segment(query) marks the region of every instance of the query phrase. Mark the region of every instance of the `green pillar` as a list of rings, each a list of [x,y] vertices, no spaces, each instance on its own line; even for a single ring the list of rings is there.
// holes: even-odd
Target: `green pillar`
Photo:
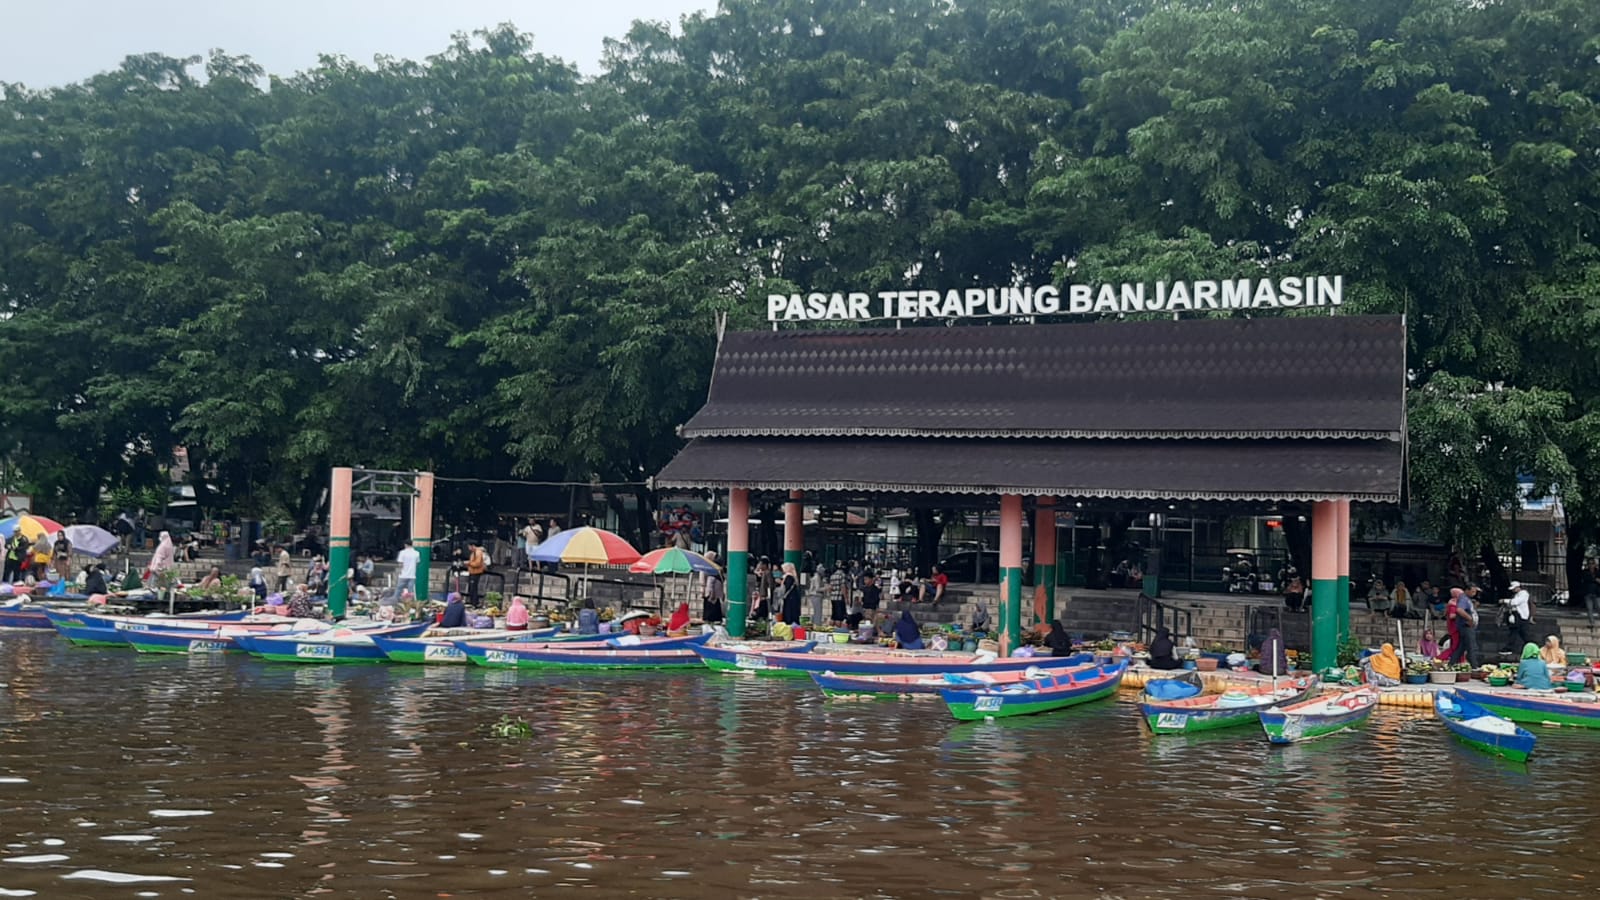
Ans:
[[[730,637],[741,638],[745,635],[750,603],[748,579],[749,570],[748,557],[749,494],[747,489],[731,488],[729,494],[729,508],[727,541],[728,559],[727,580],[727,631]]]
[[[413,544],[419,555],[415,596],[420,601],[426,601],[429,597],[431,590],[431,539],[426,539],[419,544]]]
[[[328,611],[331,618],[340,619],[346,615],[350,586],[349,573],[350,565],[350,540],[349,536],[337,537],[330,536]]]
[[[1002,645],[1012,651],[1021,646],[1022,625],[1021,620],[1021,606],[1023,571],[1021,567],[1003,567],[1001,571],[1001,602],[1000,618],[1003,638]]]
[[[1349,639],[1352,633],[1351,629],[1350,606],[1350,576],[1346,573],[1340,575],[1337,580],[1337,639],[1340,644]]]
[[[745,633],[750,604],[748,579],[749,569],[748,560],[749,554],[747,550],[729,550],[726,586],[728,603],[726,627],[730,637],[742,638]]]

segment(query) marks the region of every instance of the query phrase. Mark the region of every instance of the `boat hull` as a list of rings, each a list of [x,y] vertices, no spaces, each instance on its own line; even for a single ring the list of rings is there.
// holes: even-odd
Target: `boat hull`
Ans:
[[[520,644],[516,643],[476,644],[469,641],[456,641],[455,646],[464,652],[472,664],[490,668],[523,669],[578,669],[623,668],[628,669],[701,668],[700,660],[693,650],[698,644],[710,639],[709,633],[692,637],[652,639],[638,645],[627,647],[613,647],[609,643],[592,641]]]
[[[209,655],[224,653],[240,653],[245,652],[232,637],[192,630],[172,632],[156,631],[133,631],[119,629],[127,643],[139,652],[152,654]]]
[[[1087,672],[1064,673],[1020,684],[1037,686],[1037,690],[1030,693],[1018,693],[988,690],[941,690],[940,695],[954,718],[963,721],[976,721],[1044,713],[1098,700],[1115,694],[1127,669],[1126,661],[1109,665],[1097,666]]]
[[[1462,689],[1457,691],[1460,696],[1494,714],[1520,724],[1549,724],[1573,727],[1600,728],[1600,702],[1586,702],[1564,699],[1564,695],[1544,694],[1522,691],[1508,691],[1477,689]]]
[[[15,608],[0,608],[0,628],[19,628],[48,630],[54,627],[42,609],[22,607]]]
[[[1275,744],[1290,744],[1322,737],[1364,725],[1370,718],[1377,705],[1378,693],[1375,688],[1361,688],[1338,697],[1313,699],[1301,704],[1277,707],[1259,712],[1258,717],[1269,742]]]
[[[435,665],[472,665],[464,650],[455,645],[459,642],[470,643],[478,639],[469,635],[457,638],[435,637],[410,638],[404,637],[375,636],[371,639],[384,653],[389,661],[404,664]],[[508,637],[493,638],[505,642],[529,641],[553,638],[559,629],[549,628]]]
[[[1030,668],[1052,669],[1079,666],[1090,660],[1092,656],[1010,658],[980,664],[967,655],[886,657],[865,652],[858,655],[847,653],[795,653],[784,651],[743,652],[723,647],[701,647],[696,650],[708,668],[718,671],[773,676],[807,677],[814,674],[851,675],[925,675],[1020,671]]]
[[[1473,726],[1467,723],[1480,716],[1493,714],[1456,691],[1440,691],[1434,697],[1435,714],[1456,739],[1480,751],[1516,762],[1527,762],[1536,745],[1536,736],[1518,726],[1513,734],[1503,734]]]
[[[1205,704],[1198,704],[1187,701],[1163,702],[1140,701],[1140,711],[1151,731],[1157,734],[1192,734],[1256,724],[1260,721],[1259,714],[1275,706],[1299,703],[1313,695],[1319,686],[1314,682],[1307,681],[1302,683],[1296,693],[1281,697],[1274,695],[1262,695],[1260,701],[1236,706],[1216,706],[1215,695]]]
[[[299,639],[291,635],[236,635],[232,638],[240,647],[253,656],[270,661],[305,664],[366,664],[388,662],[388,657],[371,639],[381,637],[413,637],[426,630],[430,623],[422,622],[370,634],[367,641],[319,641]]]
[[[945,672],[913,675],[873,675],[807,672],[826,697],[845,697],[868,696],[874,697],[937,696],[945,689],[980,689],[984,684],[962,685],[944,680]],[[1002,686],[1029,680],[1026,671],[983,672],[994,680],[989,684]],[[1040,667],[1053,672],[1066,672],[1089,667],[1094,662],[1091,653],[1062,659],[1077,661],[1075,665]],[[959,675],[964,673],[952,672],[947,674]]]

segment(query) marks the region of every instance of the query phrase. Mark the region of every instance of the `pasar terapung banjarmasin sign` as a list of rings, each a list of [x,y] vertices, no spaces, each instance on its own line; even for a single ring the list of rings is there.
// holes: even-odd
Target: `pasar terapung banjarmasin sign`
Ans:
[[[768,318],[771,322],[888,319],[903,320],[1060,315],[1088,315],[1336,307],[1343,303],[1343,276],[1290,276],[1281,278],[1180,281],[1145,283],[1110,283],[925,290],[818,292],[767,295]]]

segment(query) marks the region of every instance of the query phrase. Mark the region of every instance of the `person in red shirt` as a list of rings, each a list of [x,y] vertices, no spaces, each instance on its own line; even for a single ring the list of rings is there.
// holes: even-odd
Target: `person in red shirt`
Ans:
[[[949,579],[938,566],[934,566],[932,576],[924,590],[924,602],[938,602],[944,598]]]

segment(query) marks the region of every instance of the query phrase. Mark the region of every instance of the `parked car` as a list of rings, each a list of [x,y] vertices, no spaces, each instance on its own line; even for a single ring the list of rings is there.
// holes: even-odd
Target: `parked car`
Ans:
[[[940,568],[952,583],[968,583],[999,584],[1000,556],[999,551],[989,550],[968,550],[955,553],[941,560],[939,564]],[[1030,561],[1024,558],[1023,563],[1024,583],[1032,583]]]

